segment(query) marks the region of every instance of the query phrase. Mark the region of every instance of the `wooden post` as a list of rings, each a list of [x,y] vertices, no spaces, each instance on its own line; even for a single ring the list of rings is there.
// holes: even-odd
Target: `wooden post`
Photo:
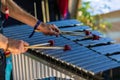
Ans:
[[[73,18],[77,18],[78,10],[79,6],[80,8],[81,0],[69,0],[69,11],[72,19]]]
[[[41,4],[42,8],[43,20],[43,22],[47,22],[46,19],[47,21],[46,16],[46,9],[45,2],[46,1],[42,0]]]
[[[34,2],[34,15],[37,19],[37,13],[36,2]]]

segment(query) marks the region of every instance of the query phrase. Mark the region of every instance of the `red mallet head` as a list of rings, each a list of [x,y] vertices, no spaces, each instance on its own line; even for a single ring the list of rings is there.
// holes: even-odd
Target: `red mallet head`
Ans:
[[[47,41],[50,43],[49,46],[53,46],[54,45],[54,41],[52,40]]]
[[[9,15],[9,10],[7,6],[5,9],[5,19],[8,19]]]
[[[65,45],[64,47],[64,51],[71,50],[71,47],[69,45]]]
[[[85,35],[90,35],[91,33],[91,32],[87,30],[83,31],[85,32]]]
[[[100,36],[94,35],[93,36],[93,40],[99,40]]]

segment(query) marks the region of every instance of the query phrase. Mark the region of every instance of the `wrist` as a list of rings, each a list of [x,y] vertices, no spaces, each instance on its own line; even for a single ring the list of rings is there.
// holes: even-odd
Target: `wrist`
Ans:
[[[7,38],[7,41],[5,51],[8,51],[9,45],[9,38]]]
[[[43,21],[38,20],[34,26],[34,28],[32,32],[29,36],[29,38],[33,36],[35,32],[35,31],[41,23]]]
[[[7,38],[7,42],[5,52],[6,57],[9,57],[11,52],[9,50],[9,38]]]
[[[38,27],[42,22],[43,21],[38,20],[34,26],[34,30],[36,30]]]
[[[36,29],[37,30],[41,30],[42,26],[44,26],[44,24],[45,23],[41,22]]]

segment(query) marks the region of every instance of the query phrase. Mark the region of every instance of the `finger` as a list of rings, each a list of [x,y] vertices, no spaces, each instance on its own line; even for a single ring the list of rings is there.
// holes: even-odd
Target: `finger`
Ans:
[[[60,33],[60,31],[56,25],[52,24],[52,29],[58,33]]]
[[[12,52],[11,53],[15,55],[20,54],[22,52],[17,49]]]
[[[19,43],[19,45],[17,49],[19,54],[22,53],[23,53],[28,49],[25,49],[25,45],[26,46],[30,45],[28,43],[23,41],[24,40],[20,40]]]
[[[29,43],[25,42],[24,41],[24,46],[29,46]]]
[[[25,52],[29,49],[27,48],[25,48],[25,47],[30,45],[28,44],[30,43],[24,42],[24,50],[23,52]]]
[[[20,53],[24,53],[27,52],[28,48],[23,48],[22,52]]]
[[[53,26],[53,25],[51,26],[52,30],[52,34],[58,36],[60,34],[59,29]]]
[[[45,35],[52,35],[52,31],[53,31],[48,25],[47,29],[42,33]]]
[[[47,31],[44,33],[47,35],[52,35],[50,36],[55,35],[57,34],[53,29],[51,24],[48,24],[47,27]]]
[[[54,31],[51,29],[43,33],[46,35],[48,35],[53,36],[51,35],[56,35],[55,31]]]
[[[58,32],[60,32],[59,28],[54,24],[52,25],[54,26],[57,31],[58,29]]]
[[[52,35],[50,36],[54,35],[58,35],[60,33],[56,32],[56,31],[55,27],[53,25],[49,24],[47,24],[46,28],[47,29],[42,32],[46,35]]]
[[[60,35],[58,33],[52,30],[53,31],[49,32],[49,35],[57,35],[55,36]]]

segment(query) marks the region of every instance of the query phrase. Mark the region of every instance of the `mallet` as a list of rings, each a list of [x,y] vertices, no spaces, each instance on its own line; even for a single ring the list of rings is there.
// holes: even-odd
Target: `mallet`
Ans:
[[[86,34],[84,35],[90,35],[92,33],[90,31],[86,30],[82,31],[84,32],[80,31],[82,32],[74,31],[60,31],[60,34],[65,35],[78,36],[84,33]],[[34,31],[39,32],[40,32],[42,31],[36,30]]]
[[[53,46],[54,45],[54,41],[53,40],[49,40],[48,43],[45,43],[32,45],[30,46],[46,46],[44,45],[48,46],[46,45]]]
[[[63,49],[63,51],[67,51],[72,49],[71,48],[69,45],[66,45],[62,47],[56,46],[29,46],[24,48],[26,48],[39,49]]]

